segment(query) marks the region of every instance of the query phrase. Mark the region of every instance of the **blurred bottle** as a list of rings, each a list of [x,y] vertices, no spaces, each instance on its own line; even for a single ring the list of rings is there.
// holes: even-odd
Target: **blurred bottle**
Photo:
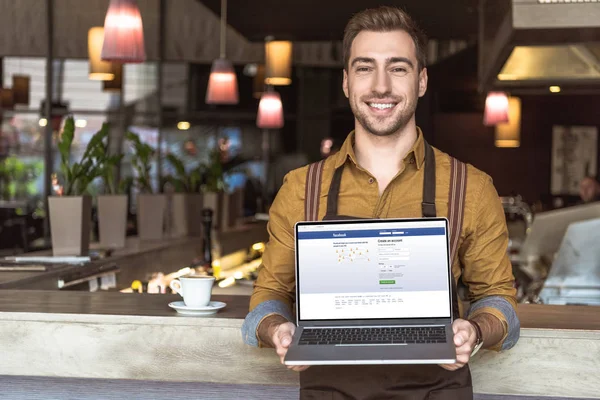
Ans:
[[[202,253],[202,265],[206,274],[207,274],[213,277],[214,273],[212,265],[213,261],[213,242],[212,237],[213,215],[213,210],[208,208],[204,208],[201,213],[202,217],[203,234]]]

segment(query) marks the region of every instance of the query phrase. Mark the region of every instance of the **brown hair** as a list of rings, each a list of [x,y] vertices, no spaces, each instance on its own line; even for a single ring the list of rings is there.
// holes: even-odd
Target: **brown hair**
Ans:
[[[427,37],[410,15],[400,8],[387,6],[381,6],[379,7],[362,11],[352,17],[347,24],[344,32],[343,45],[343,55],[344,69],[347,69],[349,61],[352,42],[361,31],[388,32],[398,30],[402,30],[408,33],[414,41],[419,70],[426,66],[427,46]]]

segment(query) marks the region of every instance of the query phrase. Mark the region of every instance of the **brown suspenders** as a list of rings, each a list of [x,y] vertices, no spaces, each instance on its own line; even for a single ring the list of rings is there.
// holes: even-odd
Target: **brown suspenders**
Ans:
[[[310,164],[308,168],[305,189],[305,221],[318,221],[319,202],[321,187],[321,181],[323,169],[325,162],[325,158],[323,160]]]
[[[466,195],[467,171],[467,165],[452,157],[451,158],[450,185],[448,203],[448,217],[450,230],[451,250],[451,260],[453,261],[457,255],[459,238],[463,223],[465,199]],[[305,221],[316,221],[318,217],[322,175],[325,159],[309,165],[307,173],[307,177],[305,191]]]
[[[448,203],[448,216],[450,231],[451,251],[450,258],[453,263],[458,252],[458,245],[463,223],[465,200],[466,194],[467,172],[467,167],[465,163],[459,161],[451,156],[450,185]]]

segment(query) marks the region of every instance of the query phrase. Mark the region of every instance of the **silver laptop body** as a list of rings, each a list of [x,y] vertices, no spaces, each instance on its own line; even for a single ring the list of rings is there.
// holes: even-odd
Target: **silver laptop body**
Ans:
[[[453,321],[451,273],[449,258],[449,232],[447,218],[428,218],[424,219],[394,219],[300,222],[295,225],[296,257],[296,331],[284,361],[286,365],[413,364],[455,363],[456,355],[451,325]]]

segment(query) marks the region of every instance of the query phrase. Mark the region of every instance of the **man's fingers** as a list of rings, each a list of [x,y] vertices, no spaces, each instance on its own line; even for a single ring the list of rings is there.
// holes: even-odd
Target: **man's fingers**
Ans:
[[[466,363],[458,362],[454,364],[439,364],[439,366],[447,370],[452,371],[458,370],[466,365]],[[457,359],[458,360],[459,360],[458,356]]]
[[[469,354],[460,354],[462,355],[457,355],[457,363],[455,364],[461,364],[461,367],[467,364],[469,360]]]
[[[286,323],[281,325],[280,325],[275,335],[280,345],[287,348],[291,344],[294,331],[294,325],[290,323]]]
[[[447,370],[452,371],[453,371],[459,368],[460,367],[456,364],[440,364],[440,368],[441,367]]]
[[[468,343],[456,348],[456,352],[457,356],[460,355],[470,355],[473,350],[472,345],[471,347],[470,343]]]
[[[280,357],[280,361],[283,365],[285,356],[292,341],[295,328],[294,324],[288,323],[284,323],[278,327],[273,336],[273,343],[275,347],[277,355]]]
[[[282,346],[277,346],[276,348],[276,352],[279,357],[283,359],[287,352],[287,348]]]
[[[468,342],[469,338],[469,333],[464,330],[460,330],[455,334],[454,338],[454,342],[457,347],[459,347]]]
[[[288,366],[288,369],[292,370],[296,372],[300,372],[304,371],[310,367],[308,366]]]
[[[292,336],[287,332],[282,332],[280,336],[280,342],[282,347],[288,348],[292,340]]]

